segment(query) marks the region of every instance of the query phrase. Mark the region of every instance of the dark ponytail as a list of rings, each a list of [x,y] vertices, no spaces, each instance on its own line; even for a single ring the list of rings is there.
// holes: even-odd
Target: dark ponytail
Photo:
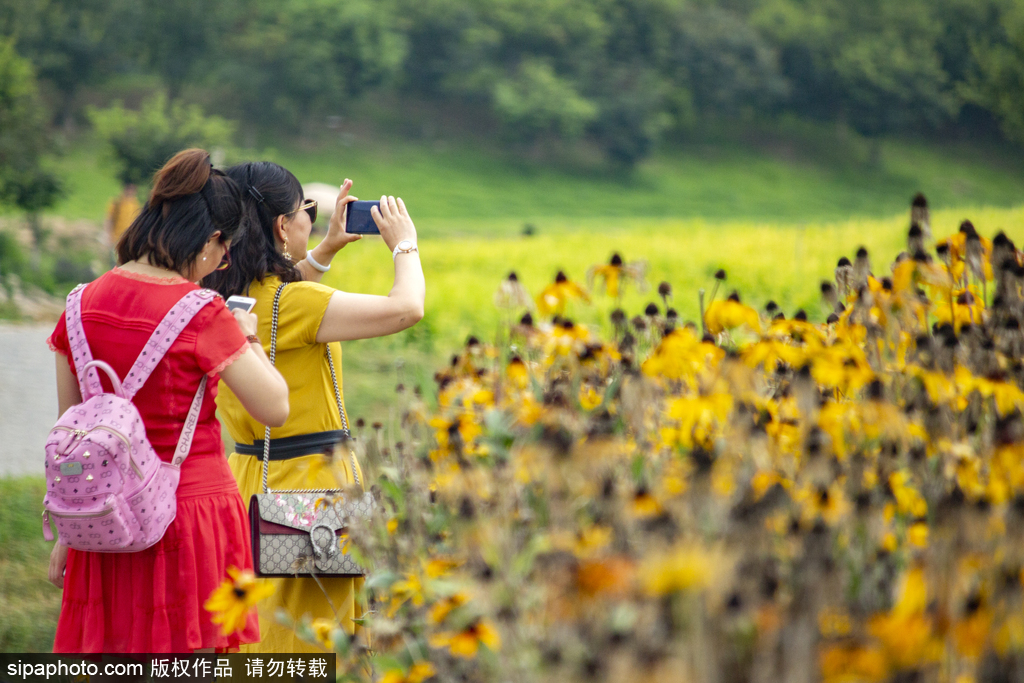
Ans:
[[[237,184],[222,172],[212,168],[209,155],[204,149],[187,149],[176,154],[155,175],[150,197],[140,214],[122,236],[116,247],[119,264],[147,257],[153,265],[175,271],[183,275],[189,273],[204,246],[214,232],[221,231],[220,242],[236,238],[242,217],[241,195]]]
[[[302,280],[301,272],[277,249],[273,226],[277,217],[294,211],[303,198],[302,187],[296,177],[286,169],[272,162],[248,162],[231,167],[225,173],[240,186],[243,209],[242,230],[231,246],[231,267],[226,270],[213,272],[202,281],[203,286],[216,290],[223,296],[244,295],[253,281],[262,281],[269,276],[278,276],[283,283]]]
[[[150,194],[149,203],[154,208],[160,207],[163,203],[200,192],[209,180],[213,169],[209,155],[205,150],[193,148],[184,150],[176,154],[155,174],[153,187]]]

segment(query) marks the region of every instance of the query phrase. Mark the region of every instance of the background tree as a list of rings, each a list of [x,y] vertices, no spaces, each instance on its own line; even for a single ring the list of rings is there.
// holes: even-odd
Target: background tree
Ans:
[[[46,113],[39,100],[32,66],[15,52],[12,40],[0,41],[0,202],[12,204],[26,213],[34,241],[34,265],[38,267],[38,257],[44,236],[41,215],[43,210],[52,206],[59,196],[61,188],[59,178],[42,167],[42,156],[49,148],[45,129]]]
[[[682,0],[298,0],[0,0],[0,31],[34,67],[60,123],[82,119],[86,102],[107,104],[118,97],[136,102],[157,89],[243,123],[249,131],[290,132],[326,116],[352,112],[351,102],[374,91],[397,95],[404,105],[394,116],[416,127],[417,102],[434,100],[515,146],[546,150],[543,141],[590,142],[618,166],[640,163],[668,134],[723,120],[769,122],[780,113],[831,122],[869,136],[981,131],[1023,141],[1024,0]]]
[[[252,0],[234,30],[222,36],[227,56],[214,70],[216,79],[231,88],[242,119],[264,125],[292,128],[313,116],[335,112],[345,107],[347,100],[358,96],[370,88],[387,82],[395,76],[404,54],[404,41],[389,3],[352,0],[340,4],[332,0],[296,0],[286,3],[275,0]]]
[[[1012,1],[982,3],[981,19],[987,23],[973,31],[969,44],[972,60],[965,75],[962,91],[966,100],[990,112],[997,120],[1006,136],[1018,143],[1024,143],[1024,2]]]
[[[103,0],[0,0],[0,36],[6,36],[13,41],[19,53],[33,64],[39,77],[50,85],[56,97],[54,107],[62,123],[73,126],[77,105],[77,97],[81,89],[109,77],[120,65],[132,58],[126,44],[117,42],[110,29],[113,21],[116,26],[118,2],[113,3]]]
[[[846,123],[862,134],[873,135],[915,128],[933,129],[955,116],[960,105],[944,67],[938,47],[945,28],[937,21],[927,0],[905,0],[896,4],[887,0],[866,0],[854,3],[837,0],[771,0],[755,14],[753,22],[781,47],[783,72],[792,84],[791,106],[810,115]]]
[[[99,136],[109,147],[109,152],[118,171],[118,176],[123,184],[147,185],[155,171],[177,152],[184,148],[196,146],[211,150],[229,145],[236,127],[232,122],[216,116],[207,116],[198,105],[189,105],[179,100],[172,101],[162,92],[144,102],[139,111],[125,109],[119,101],[107,109],[89,108],[88,115]]]

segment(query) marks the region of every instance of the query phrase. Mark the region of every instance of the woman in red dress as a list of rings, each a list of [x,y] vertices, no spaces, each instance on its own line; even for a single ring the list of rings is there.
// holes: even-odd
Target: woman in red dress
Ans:
[[[220,377],[265,424],[280,426],[288,418],[288,386],[271,365],[255,335],[257,317],[240,311],[230,312],[220,298],[203,308],[184,329],[134,398],[152,445],[162,460],[170,462],[190,404],[203,375],[210,376],[189,457],[182,463],[175,519],[160,542],[140,552],[106,553],[71,550],[57,542],[50,559],[50,581],[65,589],[53,651],[81,653],[184,652],[199,650],[229,650],[260,639],[255,610],[242,630],[225,636],[202,605],[227,575],[228,566],[252,570],[247,514],[224,455],[214,399]],[[229,178],[213,168],[204,150],[185,150],[174,157],[156,174],[149,202],[118,243],[118,266],[86,287],[82,296],[82,322],[94,359],[106,361],[124,378],[164,314],[201,279],[222,265],[242,217],[239,187]],[[61,414],[82,400],[69,348],[66,321],[63,315],[49,341],[57,356],[57,386]],[[102,378],[105,392],[112,390],[106,377]]]

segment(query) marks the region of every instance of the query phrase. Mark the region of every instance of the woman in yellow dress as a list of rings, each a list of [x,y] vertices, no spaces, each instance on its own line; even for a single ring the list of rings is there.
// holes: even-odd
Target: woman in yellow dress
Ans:
[[[253,311],[259,318],[259,338],[269,354],[273,298],[280,283],[287,282],[280,299],[275,365],[288,382],[291,413],[285,425],[272,429],[268,484],[271,489],[335,488],[363,482],[361,470],[357,479],[352,471],[354,459],[340,458],[347,480],[339,482],[324,468],[315,480],[308,480],[307,467],[336,441],[342,425],[330,370],[325,358],[328,346],[341,383],[341,341],[390,335],[412,326],[423,317],[425,285],[416,244],[416,230],[401,198],[385,196],[371,213],[394,260],[395,283],[387,297],[343,292],[319,283],[338,250],[361,237],[346,233],[346,207],[352,200],[349,179],[342,186],[326,237],[312,252],[306,249],[317,208],[315,201],[304,200],[300,183],[287,169],[269,162],[239,164],[226,172],[242,188],[248,217],[244,231],[231,246],[232,267],[203,282],[225,296],[242,295],[257,299]],[[244,648],[247,652],[309,652],[317,649],[297,637],[293,629],[279,624],[274,614],[281,608],[293,618],[333,618],[335,609],[348,633],[355,633],[354,619],[361,613],[356,601],[362,579],[324,577],[322,590],[313,578],[268,579],[277,585],[273,596],[259,604],[261,642]],[[264,438],[264,426],[248,414],[231,390],[221,385],[217,402],[222,421],[237,445],[228,462],[245,501],[262,490],[262,449],[253,446]],[[281,439],[300,436],[303,447],[277,446]]]

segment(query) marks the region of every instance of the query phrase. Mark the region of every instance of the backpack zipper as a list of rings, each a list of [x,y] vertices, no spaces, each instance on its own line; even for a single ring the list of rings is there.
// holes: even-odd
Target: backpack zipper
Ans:
[[[85,436],[91,431],[99,430],[107,432],[119,439],[123,443],[128,454],[129,463],[133,471],[139,480],[143,479],[143,474],[131,455],[130,443],[127,438],[117,431],[112,428],[103,425],[99,425],[90,430],[86,430],[74,429],[62,426],[57,426],[53,429],[70,432],[74,434],[77,441]]]
[[[51,511],[47,511],[47,515],[51,516],[67,518],[88,518],[99,517],[113,512],[113,507],[107,507],[99,512],[93,513],[60,513]]]

